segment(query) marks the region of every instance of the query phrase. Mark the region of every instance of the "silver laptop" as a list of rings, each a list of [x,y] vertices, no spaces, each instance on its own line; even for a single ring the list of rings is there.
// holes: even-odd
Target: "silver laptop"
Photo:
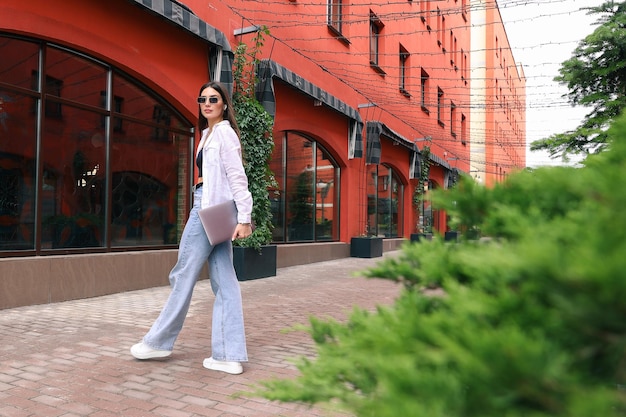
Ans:
[[[234,200],[215,205],[199,210],[199,216],[211,245],[214,246],[232,238],[237,225],[237,210]]]

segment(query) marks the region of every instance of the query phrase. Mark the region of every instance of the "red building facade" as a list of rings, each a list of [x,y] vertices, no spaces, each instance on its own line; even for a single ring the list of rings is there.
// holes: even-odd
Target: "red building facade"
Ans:
[[[264,62],[259,71],[261,83],[272,84],[267,90],[275,102],[275,134],[279,150],[288,150],[283,156],[276,152],[272,167],[281,185],[277,205],[281,208],[276,241],[299,241],[298,233],[290,233],[288,229],[301,228],[290,211],[290,185],[303,169],[314,167],[308,154],[304,166],[296,167],[297,155],[292,158],[287,147],[291,137],[310,142],[325,155],[321,171],[311,171],[308,198],[319,208],[323,189],[324,209],[307,215],[308,238],[316,230],[309,225],[323,221],[332,229],[321,236],[344,241],[363,234],[390,237],[405,237],[420,231],[442,232],[446,230],[445,215],[414,204],[414,194],[424,160],[421,150],[426,146],[430,148],[430,188],[443,188],[452,184],[459,171],[469,172],[469,83],[470,15],[468,5],[463,1],[376,3],[360,1],[332,1],[313,3],[293,1],[273,2],[270,7],[261,2],[230,1],[227,8],[237,16],[223,31],[236,34],[265,25],[270,31],[262,51]],[[234,42],[248,42],[252,34],[241,34]],[[354,144],[360,134],[362,143]]]
[[[332,257],[347,253],[351,237],[364,235],[385,237],[393,246],[417,232],[443,233],[447,228],[445,213],[433,212],[427,200],[415,205],[415,191],[420,183],[428,189],[450,187],[461,172],[470,173],[471,11],[465,0],[384,3],[330,0],[314,3],[285,0],[270,2],[228,1],[207,5],[199,0],[111,0],[106,3],[65,0],[57,2],[5,0],[0,7],[0,182],[3,197],[0,203],[0,308],[95,295],[165,283],[190,205],[190,187],[194,180],[191,160],[197,141],[195,96],[200,85],[209,79],[232,85],[233,49],[239,42],[250,43],[261,26],[269,28],[256,70],[258,98],[274,118],[275,150],[270,164],[279,184],[270,194],[275,221],[274,240],[285,252],[302,244],[331,248]],[[27,301],[10,298],[23,287],[39,289],[23,296]],[[13,274],[25,262],[34,265],[26,276]],[[63,272],[69,266],[76,274]]]

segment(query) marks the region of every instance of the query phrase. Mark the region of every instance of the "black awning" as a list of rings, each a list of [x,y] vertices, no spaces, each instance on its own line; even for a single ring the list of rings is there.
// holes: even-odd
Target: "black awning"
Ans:
[[[430,153],[430,160],[435,163],[442,166],[447,169],[450,170],[451,168],[448,162],[447,162],[442,158],[432,153]]]
[[[368,121],[366,127],[366,146],[367,150],[366,155],[366,163],[379,164],[381,159],[381,148],[380,137],[383,136],[387,138],[396,144],[403,146],[410,150],[410,151],[419,153],[417,146],[413,143],[386,126],[384,123],[376,121]]]
[[[353,152],[353,156],[358,158],[362,157],[363,152],[362,135],[363,123],[360,115],[357,109],[351,107],[331,94],[295,73],[279,64],[271,60],[262,60],[258,65],[257,69],[259,82],[257,90],[257,94],[261,103],[268,113],[274,116],[276,107],[273,80],[274,76],[279,79],[316,100],[320,101],[327,106],[346,116],[356,124],[354,137],[348,139],[355,142],[349,145]]]
[[[382,151],[381,146],[380,137],[382,130],[382,123],[374,122],[367,122],[366,129],[366,163],[371,164],[378,164],[380,163]]]
[[[219,81],[226,85],[231,93],[233,84],[232,71],[233,60],[234,54],[226,37],[224,34],[196,16],[190,9],[175,1],[167,0],[129,0],[134,3],[148,9],[155,14],[178,26],[192,34],[221,49],[222,53],[220,65],[220,76]],[[217,62],[211,64],[217,66]],[[210,69],[214,70],[218,67]]]

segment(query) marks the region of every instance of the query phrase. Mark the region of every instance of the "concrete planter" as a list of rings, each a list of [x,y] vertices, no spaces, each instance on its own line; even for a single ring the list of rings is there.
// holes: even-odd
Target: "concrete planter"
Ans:
[[[244,281],[268,277],[276,275],[277,255],[277,249],[276,245],[266,245],[261,247],[261,251],[252,248],[233,246],[233,260],[236,273],[239,281]]]
[[[378,257],[382,256],[383,248],[383,238],[379,237],[351,237],[350,255],[351,257],[368,258]]]
[[[414,233],[410,235],[410,241],[413,242],[418,242],[428,240],[432,240],[433,236],[431,233]]]

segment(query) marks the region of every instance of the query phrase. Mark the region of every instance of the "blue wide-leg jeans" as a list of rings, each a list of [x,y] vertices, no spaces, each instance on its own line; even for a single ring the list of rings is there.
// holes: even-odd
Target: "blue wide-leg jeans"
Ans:
[[[198,215],[202,196],[202,188],[197,188],[194,193],[194,203],[180,241],[177,263],[171,271],[169,277],[171,292],[160,314],[142,341],[152,349],[165,350],[172,350],[175,342],[181,330],[188,311],[195,284],[204,264],[208,260],[211,287],[215,296],[212,320],[212,356],[215,360],[244,362],[248,360],[246,345],[241,291],[233,265],[232,243],[228,241],[211,247]]]

